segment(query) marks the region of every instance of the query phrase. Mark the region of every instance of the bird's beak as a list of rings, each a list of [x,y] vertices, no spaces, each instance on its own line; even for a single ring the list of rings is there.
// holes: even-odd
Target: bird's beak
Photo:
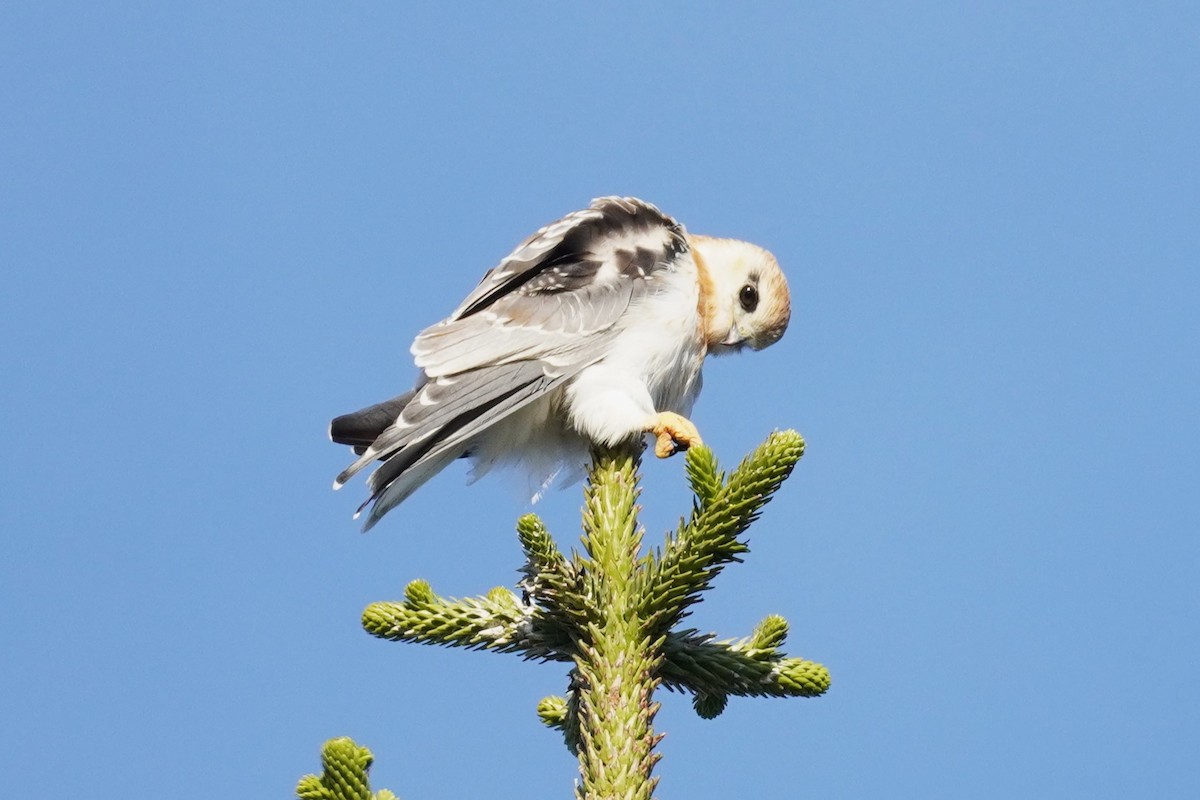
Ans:
[[[724,346],[735,348],[739,347],[744,344],[744,340],[740,332],[736,325],[731,326],[729,333],[721,343]]]
[[[747,340],[745,340],[735,326],[719,344],[714,347],[713,353],[737,353],[742,351],[747,345]]]

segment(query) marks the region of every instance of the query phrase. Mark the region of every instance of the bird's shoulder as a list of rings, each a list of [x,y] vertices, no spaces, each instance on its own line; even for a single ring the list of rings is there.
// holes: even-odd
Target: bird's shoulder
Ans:
[[[601,291],[624,283],[650,281],[660,271],[674,269],[689,247],[683,226],[650,203],[631,197],[603,197],[593,201],[588,208],[574,212],[541,228],[516,247],[513,252],[487,274],[447,321],[464,319],[492,307],[506,298],[516,299]]]

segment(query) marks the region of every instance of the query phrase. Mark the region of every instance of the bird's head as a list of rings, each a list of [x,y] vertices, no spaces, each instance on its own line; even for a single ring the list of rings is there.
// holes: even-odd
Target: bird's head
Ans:
[[[786,330],[790,317],[790,296],[786,280],[774,256],[763,248],[738,240],[689,235],[688,239],[698,268],[701,288],[700,307],[704,321],[706,342],[711,353],[720,354],[737,351],[747,347],[760,350],[778,341]]]

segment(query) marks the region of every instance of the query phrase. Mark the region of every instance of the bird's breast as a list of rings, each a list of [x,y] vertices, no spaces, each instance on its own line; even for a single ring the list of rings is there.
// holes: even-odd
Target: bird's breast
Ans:
[[[657,410],[688,413],[700,388],[701,367],[706,351],[697,301],[699,294],[694,265],[688,263],[686,268],[662,277],[656,291],[641,298],[629,311],[623,321],[622,328],[604,362],[637,377],[647,387]]]

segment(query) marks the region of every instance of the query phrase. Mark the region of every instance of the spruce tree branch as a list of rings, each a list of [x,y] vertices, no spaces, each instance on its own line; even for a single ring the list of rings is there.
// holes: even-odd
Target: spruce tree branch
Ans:
[[[714,476],[718,476],[715,460],[705,448],[691,448],[688,453],[688,471],[697,499],[691,518],[682,525],[675,536],[668,536],[661,554],[653,563],[647,577],[642,609],[659,631],[667,631],[681,620],[726,564],[736,561],[749,547],[738,538],[758,517],[762,508],[789,475],[804,452],[804,441],[797,432],[791,430],[773,433],[732,472],[723,486],[714,492]]]
[[[584,601],[583,581],[584,565],[577,559],[569,560],[563,555],[540,519],[535,514],[527,514],[518,520],[518,536],[527,559],[521,570],[523,577],[518,585],[527,595],[529,601],[535,603],[550,617],[559,621],[566,627],[582,627],[589,619],[592,613]]]
[[[756,647],[752,639],[716,641],[709,635],[702,635],[695,631],[685,631],[668,635],[664,647],[664,660],[660,673],[664,686],[670,690],[690,692],[698,696],[712,698],[729,696],[815,697],[822,694],[830,687],[830,675],[824,666],[804,659],[783,657],[775,648]]]
[[[542,521],[536,514],[529,513],[521,517],[517,524],[518,537],[527,558],[527,565],[522,571],[531,576],[540,576],[564,574],[567,566],[565,558]]]
[[[568,703],[565,698],[557,696],[549,696],[542,699],[537,706],[537,714],[545,726],[565,732],[569,712]]]
[[[519,653],[528,659],[553,660],[570,660],[572,630],[535,607],[524,603],[508,589],[497,587],[483,597],[447,599],[436,596],[426,581],[417,580],[408,585],[404,602],[378,602],[370,605],[363,611],[362,624],[369,634],[389,640]]]
[[[725,482],[725,475],[719,470],[717,459],[711,450],[706,445],[689,448],[685,460],[685,470],[692,490],[696,498],[694,506],[695,513],[707,508],[718,495]]]
[[[544,725],[559,730],[564,738],[564,743],[571,754],[578,757],[581,742],[579,693],[580,683],[578,671],[573,669],[570,674],[571,682],[565,697],[549,696],[540,701],[537,708],[538,715]]]
[[[373,755],[367,748],[358,746],[354,741],[346,737],[329,740],[322,748],[323,775],[307,775],[301,778],[296,788],[297,797],[301,800],[396,800],[396,796],[388,790],[381,790],[373,795],[370,791],[367,774],[373,761]]]

